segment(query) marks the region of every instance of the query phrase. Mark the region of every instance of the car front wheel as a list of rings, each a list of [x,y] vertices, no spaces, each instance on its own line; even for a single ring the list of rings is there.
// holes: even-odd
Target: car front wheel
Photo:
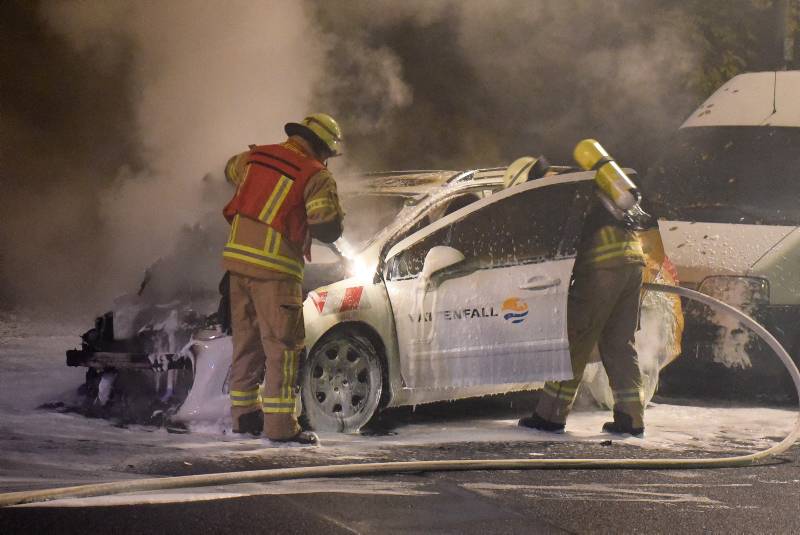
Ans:
[[[302,374],[302,399],[305,414],[312,428],[321,431],[356,432],[369,421],[379,406],[383,387],[383,374],[381,360],[374,346],[367,338],[346,332],[338,332],[325,337],[307,357]]]

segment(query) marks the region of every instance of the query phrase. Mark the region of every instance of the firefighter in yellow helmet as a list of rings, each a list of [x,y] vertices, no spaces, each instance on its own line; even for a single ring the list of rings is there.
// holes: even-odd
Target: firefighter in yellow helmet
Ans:
[[[602,192],[592,201],[579,244],[568,297],[567,324],[573,375],[571,380],[546,383],[532,416],[521,418],[518,425],[548,432],[563,432],[568,414],[572,408],[587,363],[594,346],[598,347],[614,396],[614,421],[603,424],[603,430],[610,433],[642,436],[644,432],[642,384],[634,338],[638,326],[640,299],[645,261],[641,244],[630,223],[618,219],[609,211],[608,202],[601,201]],[[612,161],[607,155],[605,161],[598,160],[596,170]]]
[[[233,337],[233,360],[230,379],[230,392],[233,431],[239,433],[264,434],[269,440],[316,444],[319,440],[313,432],[301,430],[296,415],[298,362],[305,336],[302,306],[302,283],[305,259],[310,259],[310,248],[312,237],[329,243],[339,238],[343,229],[343,212],[339,203],[335,180],[325,164],[328,158],[340,155],[342,147],[341,129],[330,115],[319,113],[308,116],[300,122],[284,125],[288,140],[280,144],[250,146],[249,150],[236,155],[229,160],[225,172],[229,181],[237,185],[236,193],[222,212],[232,227],[223,254],[223,266],[230,274],[230,296]]]
[[[516,160],[509,165],[504,174],[504,188],[508,188],[537,178],[541,178],[554,174],[551,170],[548,160],[543,155],[537,158],[529,156],[524,156]]]

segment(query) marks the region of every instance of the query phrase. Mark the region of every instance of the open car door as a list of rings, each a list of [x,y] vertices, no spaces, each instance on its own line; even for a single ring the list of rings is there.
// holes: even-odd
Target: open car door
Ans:
[[[566,320],[567,297],[577,245],[593,186],[587,174],[577,174],[570,177],[553,177],[517,186],[470,205],[411,235],[390,250],[386,262],[385,281],[395,319],[404,381],[411,388],[440,388],[537,382],[572,378]]]

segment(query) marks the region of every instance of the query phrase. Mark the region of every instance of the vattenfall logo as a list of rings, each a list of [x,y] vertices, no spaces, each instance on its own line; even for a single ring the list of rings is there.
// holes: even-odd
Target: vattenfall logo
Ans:
[[[507,321],[516,324],[524,322],[529,313],[529,307],[525,302],[516,297],[512,297],[505,300],[502,305],[503,318]]]

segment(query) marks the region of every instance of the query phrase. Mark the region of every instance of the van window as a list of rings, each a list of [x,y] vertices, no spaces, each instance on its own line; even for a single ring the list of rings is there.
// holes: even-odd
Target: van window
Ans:
[[[681,220],[726,223],[781,225],[800,225],[800,128],[755,126],[718,127],[690,127],[681,129],[658,162],[648,172],[641,184],[645,208],[658,217]]]

